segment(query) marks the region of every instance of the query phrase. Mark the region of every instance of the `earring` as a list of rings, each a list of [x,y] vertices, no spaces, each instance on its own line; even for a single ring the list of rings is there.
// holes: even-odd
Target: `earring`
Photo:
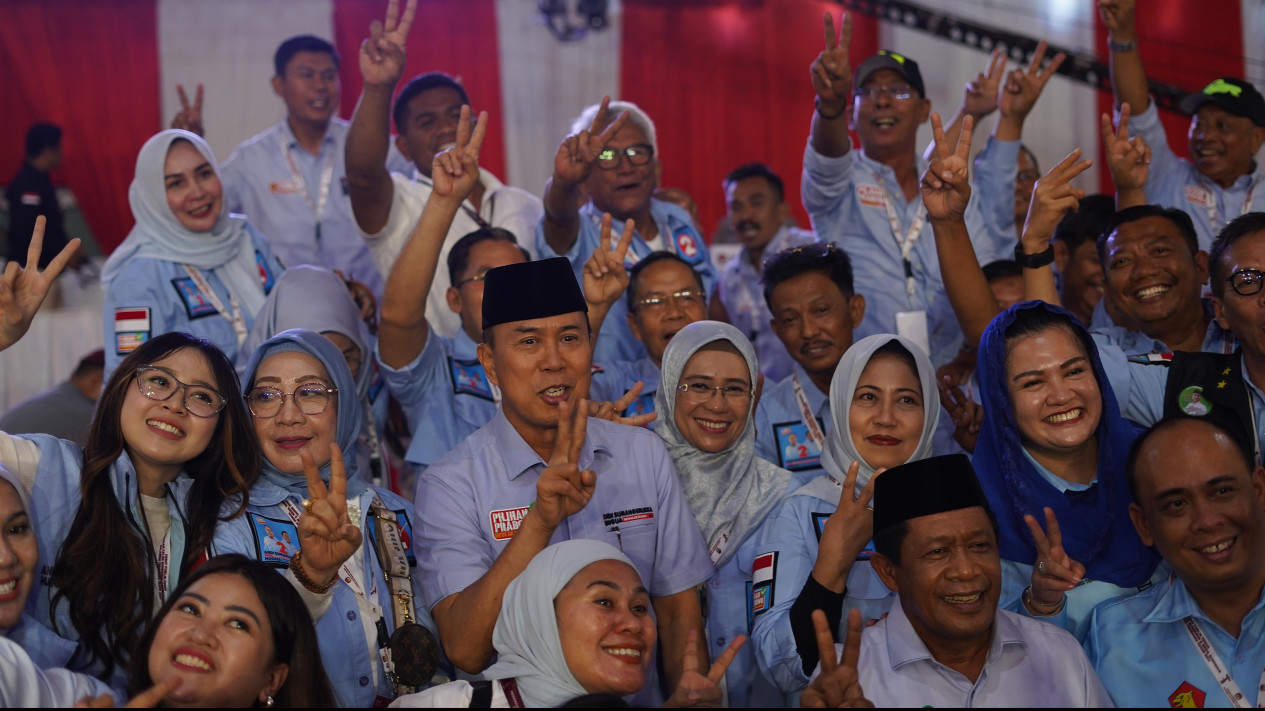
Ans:
[[[266,708],[270,708],[274,707],[275,703],[275,698],[271,695],[267,695],[263,705]]]

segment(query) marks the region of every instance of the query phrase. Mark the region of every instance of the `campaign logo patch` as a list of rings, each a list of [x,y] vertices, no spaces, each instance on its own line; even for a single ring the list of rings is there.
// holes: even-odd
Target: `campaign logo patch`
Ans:
[[[693,262],[697,260],[700,255],[700,250],[695,237],[688,232],[682,232],[676,235],[675,239],[679,254],[688,261]]]
[[[264,256],[260,251],[256,250],[255,255],[257,265],[259,269],[261,284],[265,294],[269,294],[275,283],[275,275],[269,266]]]
[[[212,302],[199,288],[194,280],[190,277],[173,278],[171,282],[186,310],[187,317],[192,320],[217,314],[217,310]]]
[[[20,204],[27,206],[37,206],[41,204],[40,194],[33,192],[21,193],[20,200]]]
[[[495,401],[490,383],[482,366],[478,360],[464,361],[448,357],[449,371],[453,388],[454,394],[468,394],[491,401]]]
[[[303,188],[293,181],[275,181],[269,183],[269,191],[273,194],[297,194],[301,192]]]
[[[856,193],[859,201],[865,206],[874,207],[885,208],[887,195],[885,189],[880,186],[871,184],[858,184],[856,188]]]
[[[1205,707],[1206,693],[1185,680],[1168,698],[1169,703],[1171,708],[1201,708]]]
[[[293,555],[300,550],[297,526],[291,521],[272,518],[253,513],[248,513],[259,560],[283,568],[288,566]]]
[[[754,561],[751,588],[751,609],[753,617],[771,609],[774,603],[774,584],[778,555],[777,551],[757,555]]]
[[[137,348],[149,339],[151,331],[151,310],[147,307],[137,307],[133,308],[121,308],[115,309],[114,320],[114,328],[116,344],[116,354],[121,355],[129,353]]]
[[[821,453],[816,444],[809,438],[807,425],[798,420],[774,424],[773,427],[780,466],[791,471],[819,468]],[[820,417],[817,425],[823,429]]]
[[[493,538],[498,541],[512,538],[531,506],[518,507],[496,510],[489,512],[489,519],[492,530]]]
[[[411,543],[412,539],[412,527],[406,510],[391,510],[395,515],[396,521],[400,528],[401,541],[407,552],[407,557],[410,567],[416,567],[417,563],[414,555]],[[366,526],[370,540],[371,545],[376,551],[376,526]]]
[[[1187,185],[1184,191],[1186,200],[1192,204],[1203,207],[1209,207],[1213,205],[1213,200],[1211,192],[1199,186]]]
[[[603,513],[603,524],[609,529],[613,527],[642,522],[647,522],[653,520],[655,516],[653,507],[645,506],[619,511]]]

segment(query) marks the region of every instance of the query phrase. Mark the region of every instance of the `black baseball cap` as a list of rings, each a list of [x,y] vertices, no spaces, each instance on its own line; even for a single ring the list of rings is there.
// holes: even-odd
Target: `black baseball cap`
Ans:
[[[918,92],[919,96],[925,98],[925,86],[918,65],[914,60],[889,50],[883,50],[865,60],[860,64],[854,74],[853,87],[859,87],[876,71],[887,69],[894,71],[903,77]]]
[[[1248,118],[1257,126],[1265,128],[1265,99],[1251,83],[1231,77],[1221,77],[1210,83],[1200,92],[1188,94],[1181,101],[1179,105],[1182,111],[1193,116],[1205,103],[1214,103],[1232,114]]]

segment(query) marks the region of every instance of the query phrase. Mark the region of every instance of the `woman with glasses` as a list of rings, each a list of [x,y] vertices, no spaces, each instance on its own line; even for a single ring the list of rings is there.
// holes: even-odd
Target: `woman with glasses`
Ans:
[[[188,131],[173,129],[158,133],[146,142],[138,154],[135,175],[129,190],[129,201],[136,225],[106,263],[101,276],[105,292],[104,326],[107,373],[118,366],[120,359],[153,335],[174,331],[186,331],[214,343],[233,361],[283,266],[273,257],[266,238],[241,216],[229,214],[216,159],[204,139]]]
[[[247,364],[244,379],[246,404],[253,416],[253,430],[263,454],[262,476],[252,489],[246,516],[226,528],[222,537],[230,550],[268,561],[263,546],[267,526],[278,532],[296,529],[303,512],[324,496],[327,485],[345,524],[319,545],[304,538],[287,562],[290,574],[305,588],[299,591],[316,618],[320,650],[340,705],[365,708],[429,683],[439,654],[432,631],[429,611],[415,602],[421,586],[409,548],[412,536],[412,505],[388,490],[370,484],[358,453],[363,408],[359,406],[356,382],[341,351],[328,338],[310,330],[292,329],[276,335],[258,346]],[[320,477],[305,478],[305,461],[313,464]]]
[[[661,386],[656,395],[656,411],[661,414],[656,431],[666,444],[682,482],[683,491],[709,546],[717,572],[705,586],[709,655],[714,659],[748,634],[748,587],[752,582],[753,534],[785,494],[793,478],[790,472],[755,456],[754,408],[759,369],[755,350],[744,335],[731,325],[713,321],[699,321],[685,326],[672,338],[663,354]],[[780,698],[755,669],[751,651],[740,648],[726,676],[730,706],[779,706]]]

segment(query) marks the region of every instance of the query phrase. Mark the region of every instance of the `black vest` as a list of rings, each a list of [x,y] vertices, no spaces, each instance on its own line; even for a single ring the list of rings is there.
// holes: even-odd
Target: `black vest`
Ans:
[[[1243,441],[1260,462],[1260,453],[1257,449],[1251,393],[1242,375],[1241,353],[1225,354],[1198,352],[1177,352],[1172,355],[1164,397],[1164,417],[1195,417],[1212,421]],[[1192,402],[1191,394],[1197,392],[1201,395],[1201,403]],[[1199,404],[1207,409],[1201,415]]]

